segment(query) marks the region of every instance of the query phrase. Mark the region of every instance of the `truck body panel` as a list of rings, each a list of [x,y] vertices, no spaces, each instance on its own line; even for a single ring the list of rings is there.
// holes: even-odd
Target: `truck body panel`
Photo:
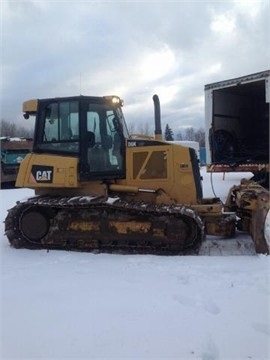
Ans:
[[[1,150],[0,148],[1,154],[1,187],[6,184],[15,183],[20,164],[24,157],[31,152],[33,143],[33,139],[20,138],[0,137]]]

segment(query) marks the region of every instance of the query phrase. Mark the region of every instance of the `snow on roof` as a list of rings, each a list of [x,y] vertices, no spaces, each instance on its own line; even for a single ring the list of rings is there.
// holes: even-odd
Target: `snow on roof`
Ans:
[[[267,70],[260,72],[235,78],[230,79],[217,82],[205,85],[204,89],[207,90],[215,88],[226,87],[232,86],[237,84],[250,82],[256,80],[262,80],[266,78],[270,77],[270,70]]]
[[[26,141],[29,140],[23,137],[11,137],[7,136],[5,137],[0,137],[0,140],[9,141]]]

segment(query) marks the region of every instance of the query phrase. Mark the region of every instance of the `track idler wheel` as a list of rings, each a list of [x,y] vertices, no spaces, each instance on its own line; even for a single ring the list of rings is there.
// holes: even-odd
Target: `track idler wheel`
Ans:
[[[29,208],[31,209],[27,209],[21,213],[19,220],[19,228],[23,237],[32,243],[41,243],[42,238],[46,236],[49,231],[50,225],[50,219],[48,215],[45,210],[40,207]]]

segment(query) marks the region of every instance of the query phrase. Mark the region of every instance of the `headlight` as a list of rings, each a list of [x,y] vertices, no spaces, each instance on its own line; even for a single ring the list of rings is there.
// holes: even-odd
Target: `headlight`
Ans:
[[[104,96],[104,99],[114,105],[124,106],[123,105],[123,101],[120,97],[116,96],[112,95],[114,96]]]

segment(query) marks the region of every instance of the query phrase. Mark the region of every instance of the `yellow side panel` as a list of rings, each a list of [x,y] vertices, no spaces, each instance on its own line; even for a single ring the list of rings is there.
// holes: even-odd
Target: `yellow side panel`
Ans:
[[[19,172],[17,177],[16,186],[19,187],[42,188],[40,187],[52,188],[59,187],[74,188],[78,186],[77,171],[78,163],[78,159],[73,157],[38,154],[30,154],[25,157],[20,166]]]
[[[174,181],[172,189],[171,187],[171,192],[178,202],[182,202],[186,204],[197,204],[196,189],[193,170],[190,156],[190,152],[188,148],[178,145],[173,145],[173,165]]]
[[[161,189],[170,197],[173,202],[185,204],[197,204],[196,190],[193,171],[189,149],[186,147],[164,143],[161,145],[127,147],[126,159],[127,163],[127,172],[126,181],[128,185],[135,186],[139,188],[156,190]]]

